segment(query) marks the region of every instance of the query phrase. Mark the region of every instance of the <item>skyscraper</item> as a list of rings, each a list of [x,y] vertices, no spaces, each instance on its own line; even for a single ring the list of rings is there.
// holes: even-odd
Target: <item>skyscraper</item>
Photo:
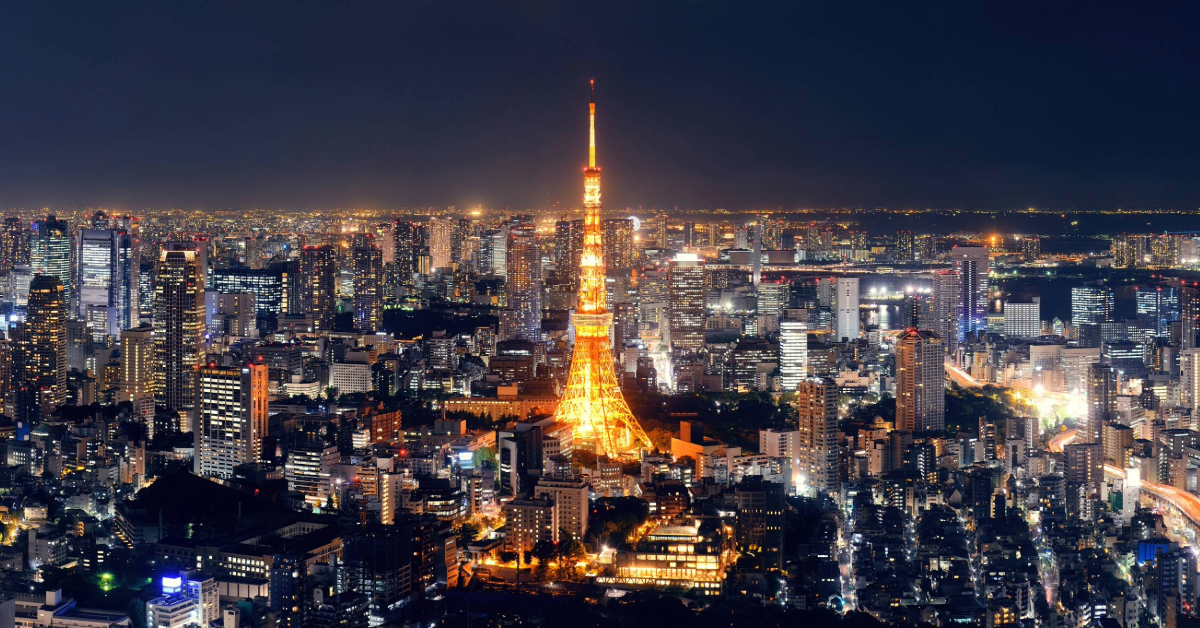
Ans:
[[[923,327],[933,330],[943,341],[947,356],[956,362],[958,358],[958,335],[959,325],[958,318],[959,310],[958,305],[960,285],[958,273],[952,270],[947,270],[934,273],[932,277],[932,300],[931,304],[932,320],[929,325]]]
[[[580,262],[583,246],[584,220],[560,220],[556,223],[555,234],[555,259],[556,271],[559,278],[566,281],[572,291],[577,291],[580,274]]]
[[[382,313],[382,297],[383,267],[381,250],[376,244],[374,234],[357,234],[354,238],[354,245],[352,253],[354,277],[354,319],[355,329],[361,332],[374,332],[379,329]]]
[[[153,328],[147,324],[135,328],[123,330],[120,335],[121,343],[121,359],[120,386],[117,398],[119,402],[131,402],[136,413],[145,421],[148,439],[154,437],[154,423],[153,418],[155,391],[156,352]]]
[[[431,218],[428,224],[429,242],[429,253],[433,271],[439,271],[451,268],[457,220],[453,218]]]
[[[836,282],[835,337],[838,341],[847,340],[851,342],[858,338],[860,327],[860,309],[859,278],[839,277]]]
[[[1078,327],[1084,324],[1098,324],[1112,320],[1112,314],[1114,307],[1114,295],[1111,287],[1100,285],[1072,286],[1071,291],[1072,327]]]
[[[790,392],[795,391],[797,387],[807,376],[808,359],[807,354],[807,321],[786,320],[780,323],[779,364],[781,385],[784,392]]]
[[[195,375],[198,392],[195,472],[206,477],[230,478],[238,465],[256,462],[261,458],[263,438],[267,435],[268,367],[264,364],[248,364],[243,366],[224,367],[212,365],[199,368]]]
[[[17,325],[14,336],[12,384],[16,393],[17,419],[24,421],[38,421],[46,419],[59,406],[65,403],[67,398],[67,307],[64,287],[58,277],[45,274],[34,275],[31,282],[25,320]]]
[[[1200,348],[1200,285],[1194,282],[1190,283],[1184,282],[1180,290],[1181,349]]]
[[[1183,349],[1180,353],[1180,405],[1185,408],[1191,408],[1194,416],[1200,411],[1200,348]]]
[[[951,260],[958,274],[959,284],[958,321],[959,330],[957,338],[960,342],[973,335],[987,331],[988,279],[989,256],[987,247],[967,247],[955,246],[951,252]]]
[[[319,331],[333,329],[336,311],[338,268],[335,251],[332,246],[326,245],[317,247],[306,247],[301,251],[300,272],[304,286],[300,289],[301,312],[312,315],[314,328]]]
[[[71,253],[72,245],[70,227],[66,221],[60,221],[53,215],[49,215],[46,219],[33,222],[30,238],[30,252],[32,273],[56,276],[64,287],[64,299],[69,308],[73,302],[71,263]]]
[[[532,231],[513,229],[510,233],[507,245],[507,273],[506,287],[508,308],[514,311],[515,323],[513,332],[516,338],[536,342],[541,340],[542,292],[542,276],[540,247],[536,236]]]
[[[97,339],[107,336],[114,336],[136,324],[138,305],[138,272],[140,265],[136,248],[130,234],[115,230],[84,229],[80,232],[78,258],[78,317],[88,323]]]
[[[669,346],[672,353],[698,352],[704,345],[705,321],[706,313],[704,264],[701,258],[693,253],[678,253],[670,263],[668,271],[668,328]]]
[[[629,218],[604,220],[603,227],[604,255],[608,272],[626,272],[633,268],[635,261],[634,257],[636,250],[633,239],[633,221]]]
[[[194,370],[203,360],[205,348],[205,292],[203,272],[198,253],[194,250],[163,250],[156,267],[154,322],[157,370],[155,391],[160,404],[184,413],[195,408],[196,396]]]
[[[840,489],[838,455],[838,414],[837,401],[838,393],[836,381],[826,378],[806,378],[797,385],[797,400],[800,464],[804,480],[809,486],[827,493],[835,493]]]
[[[636,420],[623,396],[616,376],[609,333],[613,318],[606,309],[605,268],[601,215],[600,171],[596,164],[595,141],[595,105],[593,92],[590,113],[589,158],[584,174],[585,224],[581,259],[578,308],[573,318],[575,341],[566,387],[553,416],[556,422],[572,425],[575,441],[593,449],[598,456],[627,456],[652,447],[649,439]],[[512,279],[512,268],[510,264],[510,283]]]
[[[1088,410],[1085,424],[1080,431],[1078,440],[1082,443],[1094,443],[1103,446],[1103,440],[1104,423],[1116,414],[1117,376],[1113,368],[1107,364],[1094,364],[1089,367],[1087,385],[1087,398]]]
[[[896,342],[896,428],[917,432],[944,429],[945,417],[945,387],[944,344],[937,334],[931,331],[910,328],[899,335]]]
[[[0,274],[6,273],[18,266],[25,266],[30,264],[29,237],[30,233],[18,216],[10,216],[5,218],[0,229]]]

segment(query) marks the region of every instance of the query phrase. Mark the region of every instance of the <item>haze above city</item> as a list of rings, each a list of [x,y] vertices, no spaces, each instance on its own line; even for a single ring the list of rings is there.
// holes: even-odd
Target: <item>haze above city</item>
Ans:
[[[585,79],[597,79],[606,208],[763,209],[808,207],[1163,208],[1194,210],[1199,205],[1196,46],[1190,32],[1197,6],[1130,7],[1118,4],[888,4],[823,7],[796,3],[660,2],[471,4],[421,2],[389,5],[153,4],[120,16],[104,3],[10,5],[0,10],[0,148],[0,207],[184,208],[463,207],[542,209],[577,206]]]

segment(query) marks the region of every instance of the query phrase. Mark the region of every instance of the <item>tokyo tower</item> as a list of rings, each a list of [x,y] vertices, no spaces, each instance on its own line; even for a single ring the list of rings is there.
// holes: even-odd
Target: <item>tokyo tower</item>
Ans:
[[[600,185],[600,169],[596,166],[594,80],[591,84],[590,124],[588,166],[584,170],[584,201],[585,215],[583,245],[580,261],[579,304],[574,316],[575,344],[566,388],[554,415],[555,420],[572,424],[575,441],[589,448],[594,447],[596,454],[615,457],[636,455],[639,450],[652,448],[649,439],[636,420],[622,394],[615,374],[609,336],[613,316],[606,310],[605,267],[602,244]]]

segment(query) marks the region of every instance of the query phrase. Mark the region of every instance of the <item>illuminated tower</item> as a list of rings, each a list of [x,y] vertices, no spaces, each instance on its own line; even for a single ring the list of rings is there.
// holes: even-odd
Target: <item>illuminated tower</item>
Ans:
[[[584,173],[585,193],[584,197],[585,219],[583,243],[580,264],[578,309],[574,316],[575,344],[567,386],[554,415],[555,420],[573,424],[575,441],[594,446],[597,455],[616,456],[634,454],[640,449],[652,447],[650,441],[636,420],[621,393],[614,369],[609,337],[612,316],[606,310],[605,271],[602,237],[600,189],[600,169],[596,166],[595,149],[595,111],[593,82],[593,96],[590,106],[589,161]]]

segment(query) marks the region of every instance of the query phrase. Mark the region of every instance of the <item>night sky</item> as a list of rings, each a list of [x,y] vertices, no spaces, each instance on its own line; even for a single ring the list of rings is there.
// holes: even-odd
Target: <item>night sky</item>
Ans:
[[[911,3],[657,1],[611,2],[555,2],[231,3],[134,3],[4,3],[0,13],[0,206],[107,206],[116,208],[485,206],[524,209],[579,204],[586,151],[587,79],[597,79],[599,150],[607,206],[713,208],[864,206],[913,207],[1200,207],[1200,38],[1200,6],[993,2]]]

